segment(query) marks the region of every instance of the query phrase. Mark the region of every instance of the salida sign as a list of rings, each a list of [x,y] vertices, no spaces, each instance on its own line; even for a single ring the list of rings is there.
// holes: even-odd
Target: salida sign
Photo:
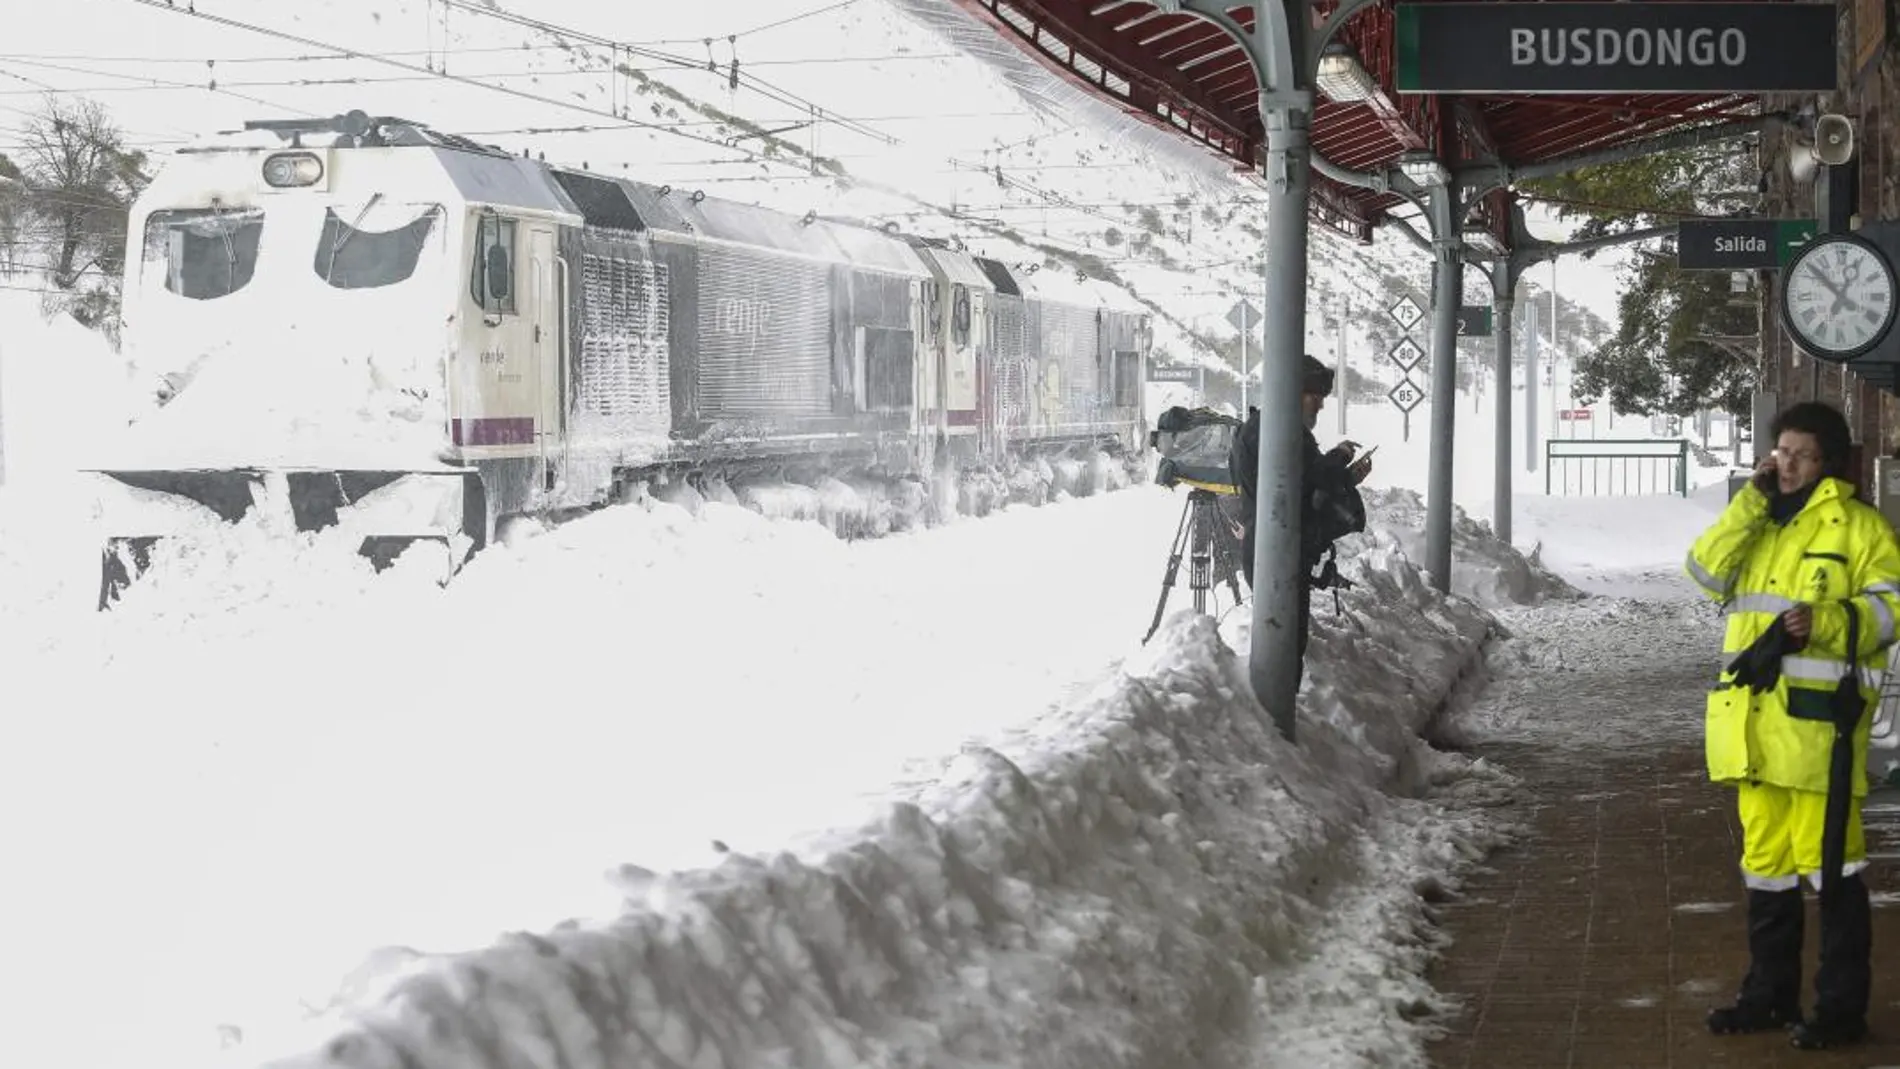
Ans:
[[[1531,3],[1449,2],[1400,4],[1396,10],[1396,89],[1403,93],[1567,93],[1715,92],[1732,93],[1828,91],[1836,88],[1836,12],[1833,4],[1731,3]]]
[[[1678,224],[1677,244],[1678,266],[1683,270],[1739,270],[1774,269],[1785,265],[1797,250],[1813,238],[1817,230],[1817,221],[1812,219],[1721,219],[1717,220],[1684,220]]]

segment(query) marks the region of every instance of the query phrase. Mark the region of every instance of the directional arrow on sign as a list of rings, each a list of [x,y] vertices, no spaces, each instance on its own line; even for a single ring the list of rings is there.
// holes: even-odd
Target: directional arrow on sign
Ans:
[[[1408,414],[1420,404],[1424,398],[1423,390],[1406,377],[1388,391],[1388,397],[1400,411]]]
[[[1424,310],[1408,293],[1388,308],[1388,313],[1399,325],[1403,330],[1410,331],[1424,316]]]
[[[1424,350],[1409,337],[1404,337],[1387,352],[1388,357],[1405,371],[1409,372],[1416,367],[1425,354]]]

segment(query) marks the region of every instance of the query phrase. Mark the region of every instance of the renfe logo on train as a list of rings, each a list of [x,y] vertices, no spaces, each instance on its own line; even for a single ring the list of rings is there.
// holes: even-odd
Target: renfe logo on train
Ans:
[[[712,325],[714,332],[724,335],[757,338],[763,338],[771,333],[775,317],[772,303],[764,299],[722,298],[716,300]]]
[[[1396,8],[1396,90],[1402,93],[1572,93],[1708,92],[1731,93],[1826,91],[1836,89],[1836,13],[1833,5],[1757,3],[1534,3],[1402,3]]]

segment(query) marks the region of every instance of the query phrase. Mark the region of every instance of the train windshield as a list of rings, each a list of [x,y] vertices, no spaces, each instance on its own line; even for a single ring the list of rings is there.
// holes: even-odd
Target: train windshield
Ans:
[[[315,253],[313,269],[333,289],[368,289],[395,285],[412,277],[445,209],[440,205],[392,205],[374,198],[359,207],[327,208]]]
[[[144,259],[148,265],[162,265],[164,286],[168,291],[193,300],[209,300],[235,293],[250,282],[257,264],[264,219],[262,208],[212,209],[157,210],[148,217],[145,232]]]

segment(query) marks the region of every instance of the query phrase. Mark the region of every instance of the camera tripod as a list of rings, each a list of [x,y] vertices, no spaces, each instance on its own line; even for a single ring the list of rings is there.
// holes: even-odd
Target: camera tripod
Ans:
[[[1184,551],[1190,553],[1190,585],[1195,611],[1206,614],[1209,594],[1216,582],[1224,580],[1232,592],[1236,603],[1241,599],[1238,577],[1240,573],[1240,545],[1225,518],[1221,516],[1217,495],[1212,491],[1196,488],[1189,494],[1165,570],[1161,592],[1150,627],[1142,640],[1144,645],[1160,627],[1169,596],[1175,585]]]

